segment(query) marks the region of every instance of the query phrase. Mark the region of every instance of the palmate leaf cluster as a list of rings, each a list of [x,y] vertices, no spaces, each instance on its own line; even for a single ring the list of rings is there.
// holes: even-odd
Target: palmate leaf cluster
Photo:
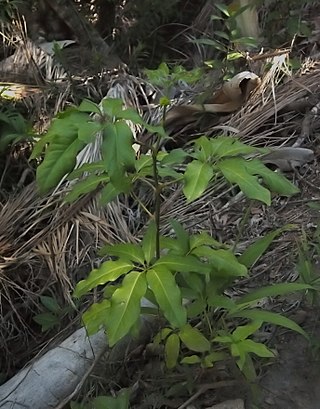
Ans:
[[[155,211],[141,242],[137,244],[127,243],[104,246],[100,254],[107,259],[84,280],[80,281],[75,288],[74,296],[80,298],[97,287],[103,289],[103,299],[89,308],[82,317],[90,335],[104,327],[111,347],[129,333],[135,333],[139,329],[141,314],[161,314],[167,323],[165,327],[156,337],[154,343],[165,343],[165,359],[168,367],[174,367],[182,355],[181,362],[187,364],[199,364],[205,367],[212,366],[214,362],[225,358],[225,351],[217,353],[215,346],[218,342],[235,358],[240,369],[250,378],[254,377],[251,353],[263,357],[270,357],[274,354],[264,346],[248,338],[266,322],[284,326],[307,336],[299,326],[287,318],[275,313],[254,308],[259,299],[312,288],[309,284],[279,284],[257,290],[236,300],[227,297],[224,292],[235,280],[248,275],[248,271],[267,249],[275,238],[294,226],[286,226],[268,234],[254,243],[240,256],[236,257],[229,248],[211,237],[205,232],[191,235],[176,221],[172,221],[174,236],[160,236],[159,213]],[[37,179],[42,194],[53,188],[65,177],[74,181],[65,201],[72,201],[99,188],[101,204],[105,205],[121,193],[129,195],[133,192],[137,181],[153,189],[157,209],[161,199],[160,194],[172,183],[182,183],[186,201],[190,202],[200,197],[211,183],[223,179],[240,190],[246,198],[270,205],[272,198],[271,191],[286,196],[296,194],[299,190],[282,175],[267,168],[259,159],[259,155],[267,153],[265,149],[258,149],[247,145],[234,138],[223,136],[212,139],[202,136],[194,142],[192,150],[176,149],[169,152],[159,152],[160,141],[168,137],[162,126],[149,126],[133,109],[124,109],[120,99],[104,99],[99,106],[86,100],[77,108],[70,108],[56,118],[47,134],[34,149],[33,157],[40,155],[45,147],[45,157],[37,171]],[[143,126],[157,137],[157,142],[149,147],[151,154],[142,154],[137,158],[133,146],[133,136],[127,121]],[[224,310],[224,322],[242,318],[247,320],[248,324],[226,333],[217,332],[219,328],[209,329],[201,321],[215,309]],[[97,137],[101,138],[101,159],[74,169],[77,154]],[[191,322],[199,322],[200,326],[196,328]]]

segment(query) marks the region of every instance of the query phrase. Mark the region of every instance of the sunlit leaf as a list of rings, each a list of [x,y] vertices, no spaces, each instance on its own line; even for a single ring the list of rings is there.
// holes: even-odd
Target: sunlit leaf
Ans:
[[[136,244],[128,243],[123,244],[107,245],[102,248],[98,253],[103,256],[107,255],[119,257],[121,259],[129,260],[137,263],[144,264],[144,254],[142,249],[140,245]]]
[[[115,261],[107,261],[101,264],[99,268],[91,271],[87,279],[79,281],[76,287],[74,293],[74,297],[80,297],[99,285],[103,285],[109,282],[117,280],[120,276],[129,272],[133,267],[133,263],[126,260],[119,260]]]
[[[273,297],[281,295],[287,294],[298,291],[304,291],[313,289],[313,287],[307,284],[297,283],[278,283],[280,284],[275,284],[257,289],[237,299],[237,305],[243,304],[254,301],[259,300],[265,297]]]
[[[85,325],[88,335],[92,335],[98,332],[101,328],[106,326],[107,318],[108,311],[111,305],[109,300],[104,300],[101,302],[92,304],[87,311],[86,310],[82,316],[82,318]]]
[[[157,235],[156,229],[156,225],[154,221],[150,221],[149,225],[145,234],[144,235],[142,242],[142,248],[146,263],[147,261],[148,265],[155,256],[156,246],[156,233]]]
[[[179,332],[179,336],[181,340],[187,347],[189,349],[196,352],[205,352],[210,350],[210,343],[207,339],[198,329],[191,326],[191,325],[187,324],[181,328]]]
[[[253,174],[257,174],[261,176],[264,182],[269,188],[270,190],[283,196],[291,196],[295,194],[299,193],[299,189],[295,185],[282,175],[278,172],[273,171],[267,167],[259,160],[255,159],[256,160],[247,161],[245,166],[249,173]]]
[[[252,267],[268,248],[276,237],[286,230],[290,230],[295,226],[291,225],[287,225],[282,228],[278,229],[267,234],[263,237],[257,240],[247,248],[244,252],[239,258],[239,262],[244,265],[248,268]]]
[[[180,360],[181,364],[186,364],[191,365],[201,363],[201,358],[199,356],[195,355],[190,355],[192,356],[184,357],[181,361]]]
[[[210,181],[213,176],[213,170],[211,165],[195,160],[188,164],[184,176],[184,183],[183,192],[189,202],[199,198],[206,189]]]
[[[263,344],[261,343],[254,342],[254,341],[250,339],[246,339],[241,342],[241,348],[245,350],[245,351],[249,353],[253,353],[258,356],[261,357],[267,358],[271,358],[275,357],[275,354],[268,348]]]
[[[271,196],[270,192],[259,183],[257,176],[252,176],[249,172],[246,166],[246,161],[241,158],[235,158],[231,159],[226,159],[218,163],[217,165],[222,172],[225,178],[231,183],[237,184],[240,188],[243,193],[249,198],[258,200],[268,205],[272,204],[271,203]]]
[[[101,190],[100,197],[100,203],[103,205],[105,205],[113,201],[119,194],[120,193],[118,189],[116,189],[114,185],[110,182]]]
[[[82,180],[81,180],[72,186],[72,190],[68,193],[66,195],[64,199],[65,203],[69,203],[73,202],[81,196],[90,192],[94,191],[100,184],[101,183],[105,183],[109,181],[109,177],[105,174],[100,174],[102,175],[91,175]]]
[[[247,338],[251,335],[255,333],[261,326],[262,325],[262,321],[254,321],[250,323],[242,326],[237,326],[237,328],[233,331],[232,336],[236,341],[241,341]]]
[[[85,143],[79,140],[77,136],[78,129],[74,124],[68,129],[66,123],[66,129],[61,129],[61,134],[55,135],[51,140],[47,149],[43,162],[37,167],[37,181],[41,195],[47,192],[52,188],[56,187],[63,177],[73,169],[76,163],[77,154],[84,148]]]
[[[172,326],[177,327],[183,326],[186,322],[186,309],[182,305],[182,299],[180,290],[175,281],[173,274],[169,270],[159,266],[155,267],[147,272],[147,280],[150,287],[153,292],[162,312]]]
[[[280,326],[287,328],[299,333],[308,339],[310,338],[307,333],[297,324],[289,318],[285,317],[278,313],[256,309],[252,309],[248,310],[245,310],[233,312],[230,316],[246,318],[258,321],[261,321]]]
[[[103,127],[103,125],[97,122],[93,121],[89,121],[85,123],[83,123],[80,128],[79,126],[78,133],[78,139],[88,144],[92,142],[93,142],[96,137],[98,132],[102,131]]]
[[[167,368],[170,369],[174,368],[176,366],[179,355],[180,347],[180,340],[177,334],[173,333],[166,338],[165,349],[165,360]]]
[[[210,272],[210,266],[200,261],[195,257],[191,255],[184,256],[174,255],[165,255],[158,259],[153,266],[155,268],[160,267],[164,267],[169,270],[173,272],[192,272],[205,273]]]
[[[244,265],[239,262],[232,252],[228,250],[218,249],[213,249],[204,245],[193,250],[192,253],[199,257],[203,257],[207,259],[214,270],[215,271],[224,273],[228,276],[247,276],[247,269]]]
[[[125,277],[120,288],[115,291],[111,299],[111,305],[107,320],[107,331],[110,346],[112,346],[126,335],[134,325],[140,317],[141,303],[141,299],[144,295],[147,289],[147,286],[145,274],[134,271],[132,271]]]
[[[109,173],[111,178],[118,175],[120,169],[130,170],[135,168],[135,152],[132,146],[133,142],[133,135],[128,125],[123,121],[119,121],[115,123],[108,123],[105,127],[103,134],[102,154],[106,169]]]
[[[98,105],[92,101],[87,99],[84,99],[78,108],[79,111],[83,112],[101,114],[101,113],[100,109]]]

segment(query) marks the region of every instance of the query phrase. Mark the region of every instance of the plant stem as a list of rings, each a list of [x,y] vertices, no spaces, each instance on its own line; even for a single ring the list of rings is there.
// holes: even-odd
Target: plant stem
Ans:
[[[159,182],[159,178],[157,166],[157,157],[160,147],[161,140],[161,136],[157,134],[157,139],[152,149],[153,168],[154,186],[155,190],[154,195],[154,218],[156,226],[156,259],[160,259],[160,217],[161,197],[161,193],[163,186]],[[166,112],[166,106],[164,106],[162,121],[162,126],[164,123]]]
[[[153,166],[154,188],[155,186],[154,199],[154,218],[156,226],[156,259],[160,259],[160,212],[161,196],[160,196],[162,188],[159,183],[159,178],[157,166],[157,154],[159,149],[160,141],[160,136],[158,136],[155,146],[152,150]]]

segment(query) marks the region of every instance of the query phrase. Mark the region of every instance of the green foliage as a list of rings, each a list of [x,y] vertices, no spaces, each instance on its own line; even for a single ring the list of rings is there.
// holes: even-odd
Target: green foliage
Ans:
[[[60,328],[62,318],[70,311],[69,307],[62,308],[54,297],[44,296],[40,296],[40,301],[44,308],[45,312],[35,315],[33,319],[37,324],[41,325],[42,332],[45,332],[54,328]]]
[[[45,192],[52,188],[68,173],[70,179],[81,178],[71,189],[66,199],[70,201],[101,186],[104,199],[110,200],[121,192],[127,194],[131,192],[136,182],[153,188],[155,209],[142,239],[139,243],[108,244],[101,249],[100,254],[109,258],[76,285],[74,296],[80,298],[95,288],[103,286],[103,299],[90,307],[82,317],[90,335],[104,327],[111,347],[137,329],[141,314],[145,311],[141,306],[146,299],[153,305],[147,312],[162,316],[166,324],[156,337],[154,343],[164,343],[164,359],[169,369],[179,364],[199,364],[203,367],[210,367],[230,354],[247,377],[252,380],[255,375],[252,354],[265,358],[273,357],[273,353],[262,344],[250,339],[265,321],[289,328],[306,336],[305,332],[294,322],[278,314],[257,309],[256,302],[264,297],[281,295],[295,291],[308,291],[314,287],[308,284],[279,284],[257,290],[240,298],[236,302],[226,296],[225,291],[239,278],[248,276],[248,270],[264,253],[275,238],[294,226],[286,226],[268,234],[254,243],[240,256],[236,256],[228,247],[212,238],[205,232],[190,234],[175,219],[171,222],[174,233],[168,237],[160,234],[160,215],[161,195],[168,183],[183,183],[183,192],[188,202],[199,198],[213,180],[223,179],[239,188],[247,198],[258,200],[266,204],[271,204],[271,191],[287,196],[297,193],[298,189],[283,176],[266,168],[258,158],[266,150],[251,147],[233,138],[222,136],[212,139],[203,136],[194,142],[190,150],[179,149],[169,152],[159,152],[160,141],[167,136],[162,126],[148,126],[132,109],[123,109],[122,102],[116,99],[105,99],[99,106],[88,101],[59,115],[42,141],[36,146],[34,155],[41,154],[44,147],[48,143],[43,163],[39,166],[37,178],[41,191]],[[156,142],[150,146],[151,155],[141,155],[137,160],[132,147],[133,138],[127,120],[143,126],[156,135]],[[73,170],[76,155],[80,148],[93,140],[98,132],[102,139],[102,159],[94,164],[83,165],[80,169]],[[164,84],[169,87],[176,78],[163,64],[158,73],[153,73],[155,81],[164,76]],[[212,309],[220,310],[224,314],[213,329],[208,323]],[[237,317],[245,318],[247,324],[237,327]],[[184,171],[181,165],[184,159],[189,160]]]
[[[12,24],[12,20],[17,17],[17,8],[20,3],[22,3],[22,0],[0,0],[0,23],[3,24]]]
[[[261,153],[264,151],[250,147],[231,137],[220,137],[210,140],[203,136],[195,141],[196,148],[192,156],[196,159],[188,164],[184,176],[184,187],[183,191],[188,201],[194,200],[201,196],[207,187],[211,179],[220,171],[223,175],[230,183],[237,184],[240,189],[248,198],[258,200],[269,205],[271,204],[271,195],[270,191],[259,183],[258,177],[262,178],[265,185],[270,189],[285,196],[291,196],[299,191],[296,187],[280,174],[272,171],[265,166],[259,159],[245,159],[240,155],[247,155]]]
[[[314,233],[311,237],[307,237],[306,233],[302,231],[301,237],[298,243],[298,253],[297,270],[299,274],[299,281],[304,284],[311,287],[306,294],[306,298],[308,302],[312,305],[318,306],[320,301],[319,297],[320,291],[320,278],[319,271],[318,267],[313,260],[319,259],[320,253],[320,230],[318,226]]]
[[[249,49],[256,48],[258,44],[258,39],[251,37],[244,37],[241,33],[241,27],[238,26],[237,19],[241,14],[245,12],[248,6],[242,7],[236,7],[234,2],[227,6],[222,3],[215,4],[216,13],[211,16],[212,23],[214,28],[213,35],[209,38],[205,37],[193,40],[194,43],[211,47],[215,50],[215,59],[212,61],[207,61],[206,64],[210,67],[219,67],[224,69],[229,75],[234,74],[234,61],[246,57],[242,49]]]
[[[159,66],[156,70],[145,70],[145,73],[150,83],[151,83],[163,89],[165,95],[171,87],[181,81],[191,84],[196,83],[200,79],[203,74],[202,69],[198,68],[188,71],[181,66],[174,66],[171,72],[167,64],[163,62]]]
[[[264,33],[267,39],[268,45],[276,48],[285,44],[290,45],[294,37],[306,38],[310,36],[312,32],[312,28],[309,21],[303,17],[308,15],[304,12],[307,3],[313,4],[313,0],[306,0],[304,3],[299,0],[288,0],[285,4],[280,2],[272,2],[268,8],[268,12],[265,17]],[[273,34],[277,32],[277,36]]]
[[[13,144],[21,140],[27,140],[33,137],[30,126],[20,113],[18,113],[15,109],[11,108],[2,108],[0,111],[0,153],[5,151],[9,145]]]
[[[85,404],[74,402],[70,402],[70,408],[73,409],[128,409],[129,405],[130,389],[124,388],[119,391],[116,397],[110,396],[99,396],[93,399],[89,403]]]

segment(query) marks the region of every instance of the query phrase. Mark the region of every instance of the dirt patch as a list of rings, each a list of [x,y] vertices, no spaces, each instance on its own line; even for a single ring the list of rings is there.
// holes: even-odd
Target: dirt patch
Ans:
[[[319,353],[320,331],[320,327],[319,323],[312,323],[308,332],[312,334],[312,342],[311,344],[301,336],[290,333],[279,337],[275,345],[279,353],[279,361],[268,370],[265,377],[261,380],[260,384],[262,388],[263,400],[262,399],[261,409],[319,409],[320,405],[320,357]],[[314,312],[315,320],[319,315],[319,311]]]

